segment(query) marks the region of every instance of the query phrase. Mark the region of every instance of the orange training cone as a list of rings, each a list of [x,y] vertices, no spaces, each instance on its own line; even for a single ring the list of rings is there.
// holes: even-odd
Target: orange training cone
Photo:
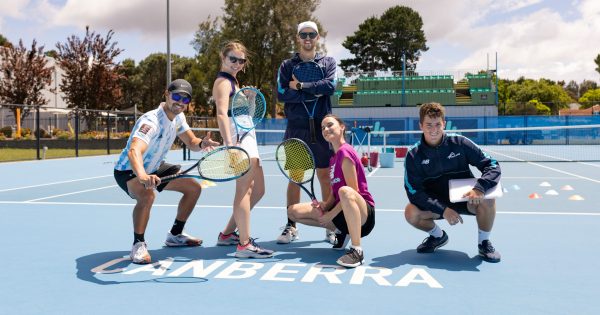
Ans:
[[[529,195],[529,199],[540,199],[542,198],[539,194],[535,193],[533,193]]]

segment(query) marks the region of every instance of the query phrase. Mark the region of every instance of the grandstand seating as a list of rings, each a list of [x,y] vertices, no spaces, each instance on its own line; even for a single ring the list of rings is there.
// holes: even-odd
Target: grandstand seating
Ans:
[[[332,99],[333,106],[403,106],[413,106],[432,101],[439,102],[445,105],[489,105],[495,103],[495,93],[490,75],[486,73],[480,74],[467,74],[464,78],[455,84],[453,75],[408,76],[404,77],[396,76],[372,77],[364,76],[358,77],[351,85],[344,85],[345,78],[339,79],[336,86],[336,92]]]

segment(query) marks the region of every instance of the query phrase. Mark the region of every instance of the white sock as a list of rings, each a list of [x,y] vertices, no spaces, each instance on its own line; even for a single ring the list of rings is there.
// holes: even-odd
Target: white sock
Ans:
[[[489,237],[491,233],[491,231],[487,231],[487,232],[480,229],[478,231],[478,238],[479,244],[482,244],[483,240],[489,240]]]
[[[432,236],[438,238],[443,236],[443,231],[438,225],[434,223],[434,228],[427,232]]]
[[[351,245],[351,248],[354,248],[358,253],[362,253],[363,251],[361,246],[355,246]]]

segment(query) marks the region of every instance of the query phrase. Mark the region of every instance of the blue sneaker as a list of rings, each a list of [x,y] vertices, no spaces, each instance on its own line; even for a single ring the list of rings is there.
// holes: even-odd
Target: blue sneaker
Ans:
[[[234,232],[226,235],[221,232],[219,234],[216,246],[226,246],[235,245],[239,243],[239,235],[237,231]]]
[[[237,249],[234,257],[241,258],[269,258],[273,256],[274,251],[266,249],[261,248],[258,244],[256,244],[254,239],[250,238],[249,242],[245,246],[237,245]]]

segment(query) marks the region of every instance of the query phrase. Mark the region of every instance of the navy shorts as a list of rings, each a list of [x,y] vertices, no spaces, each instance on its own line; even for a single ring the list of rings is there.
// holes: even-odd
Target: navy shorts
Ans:
[[[449,200],[448,196],[443,197],[445,198],[440,198],[434,194],[433,195],[430,191],[429,193],[432,198],[436,198],[446,205],[450,208],[454,210],[458,213],[462,215],[476,215],[470,212],[469,213],[467,206],[467,201],[463,202],[451,203]],[[439,216],[441,217],[437,219],[443,219],[443,216]]]
[[[119,187],[125,191],[127,195],[131,197],[128,191],[127,184],[128,181],[137,177],[132,170],[121,171],[114,169],[114,177]],[[155,175],[162,177],[178,173],[181,167],[180,165],[174,165],[167,163],[162,163],[158,170],[150,174]],[[165,188],[168,182],[159,184],[156,189],[160,192]]]
[[[333,155],[333,151],[328,143],[323,137],[319,127],[316,131],[316,143],[311,143],[310,129],[297,129],[287,128],[285,132],[284,139],[297,138],[305,142],[309,147],[314,155],[316,168],[328,168],[329,166],[330,159]]]
[[[361,237],[364,237],[370,234],[373,229],[375,225],[375,208],[367,202],[367,212],[368,214],[366,222],[362,225],[361,230]],[[347,225],[343,211],[331,220],[338,230],[345,234],[349,234]]]

